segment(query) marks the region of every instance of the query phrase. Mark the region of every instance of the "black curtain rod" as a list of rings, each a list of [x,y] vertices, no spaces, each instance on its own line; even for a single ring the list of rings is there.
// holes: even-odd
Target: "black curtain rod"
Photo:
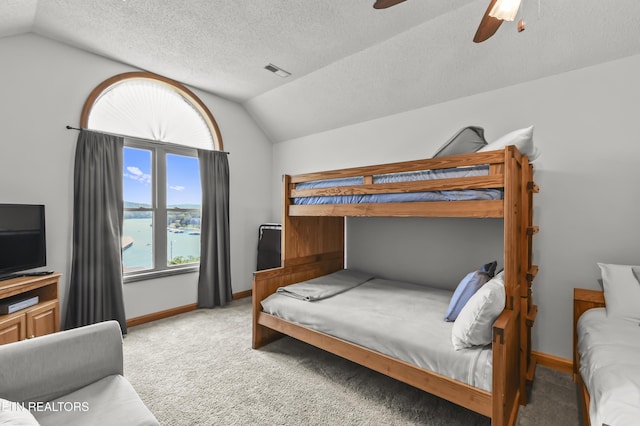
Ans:
[[[114,136],[143,141],[148,142],[157,143],[165,145],[172,145],[189,148],[195,149],[197,148],[190,147],[180,144],[169,142],[148,139],[139,137],[135,137],[127,135],[120,134],[101,131],[97,131],[89,129],[79,128],[68,125],[66,125],[66,129],[70,130],[87,131],[101,133]],[[213,151],[221,152],[227,154],[231,154],[226,151],[219,151],[215,150]]]

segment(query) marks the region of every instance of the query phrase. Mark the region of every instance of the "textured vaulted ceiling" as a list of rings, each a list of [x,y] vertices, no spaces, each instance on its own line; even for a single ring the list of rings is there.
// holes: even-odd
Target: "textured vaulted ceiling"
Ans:
[[[640,0],[523,0],[523,13],[528,30],[517,34],[514,23],[506,23],[486,43],[476,44],[471,41],[489,0],[410,0],[386,10],[373,10],[371,0],[0,0],[0,37],[32,32],[146,70],[151,71],[243,104],[274,142],[290,139],[539,78],[614,59],[640,53]],[[270,62],[292,73],[289,78],[281,78],[263,69]]]

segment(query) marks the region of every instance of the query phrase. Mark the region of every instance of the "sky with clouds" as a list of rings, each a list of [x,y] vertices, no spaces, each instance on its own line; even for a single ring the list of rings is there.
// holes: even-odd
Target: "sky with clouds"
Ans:
[[[201,204],[201,188],[197,158],[168,154],[167,159],[167,205]],[[125,147],[124,154],[124,169],[123,173],[124,191],[124,200],[128,202],[151,204],[152,197],[151,152],[146,150]]]

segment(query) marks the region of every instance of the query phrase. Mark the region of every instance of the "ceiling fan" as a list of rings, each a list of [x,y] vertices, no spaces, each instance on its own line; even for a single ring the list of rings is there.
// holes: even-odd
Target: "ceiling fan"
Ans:
[[[482,18],[473,40],[474,42],[479,43],[484,41],[493,36],[504,20],[513,21],[520,6],[521,0],[491,0],[489,5]],[[382,9],[391,7],[407,0],[376,0],[373,7],[376,9]],[[518,25],[518,32],[524,31],[524,23],[521,19]]]

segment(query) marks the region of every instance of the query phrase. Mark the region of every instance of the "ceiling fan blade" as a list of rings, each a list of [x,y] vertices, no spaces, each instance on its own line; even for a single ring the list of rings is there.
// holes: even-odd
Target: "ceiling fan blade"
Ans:
[[[473,39],[474,42],[479,43],[484,41],[493,36],[502,23],[503,21],[499,19],[489,16],[489,13],[493,7],[497,0],[492,0],[489,5],[480,23],[475,35]]]
[[[375,4],[372,6],[376,9],[382,9],[390,7],[403,2],[407,0],[376,0]]]

